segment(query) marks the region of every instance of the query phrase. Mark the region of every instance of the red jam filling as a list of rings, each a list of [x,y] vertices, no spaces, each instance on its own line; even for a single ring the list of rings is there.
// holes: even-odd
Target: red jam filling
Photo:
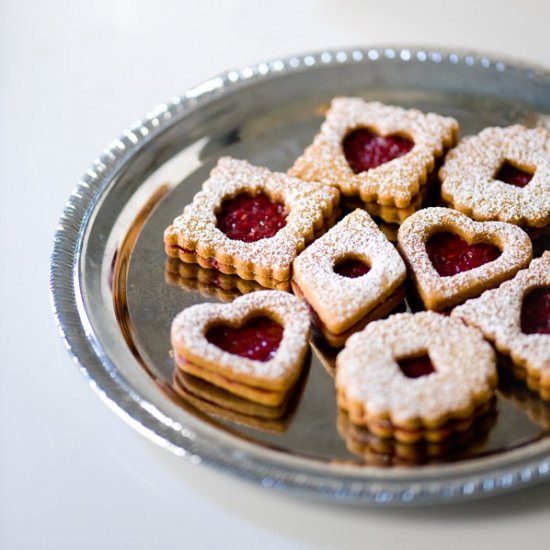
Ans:
[[[370,271],[370,267],[364,262],[358,259],[354,258],[349,258],[338,262],[334,265],[334,269],[335,273],[347,278],[357,278],[362,276],[366,274]]]
[[[495,260],[500,256],[501,252],[499,248],[491,244],[485,243],[476,243],[471,245],[467,243],[460,237],[452,233],[444,232],[433,235],[428,241],[426,245],[426,250],[431,261],[438,274],[444,277],[452,276],[462,272],[470,270]]]
[[[509,162],[505,161],[496,174],[495,179],[499,180],[511,185],[522,188],[526,186],[531,181],[533,174],[516,167]]]
[[[533,290],[524,297],[521,313],[521,329],[524,334],[550,334],[550,287],[541,287]]]
[[[407,378],[418,378],[422,376],[426,376],[436,371],[428,355],[428,354],[417,357],[413,357],[401,359],[398,362],[400,369]]]
[[[282,339],[283,335],[284,329],[281,325],[269,318],[265,317],[259,317],[250,320],[240,328],[233,328],[222,325],[218,325],[211,328],[207,331],[206,337],[208,341],[225,351],[246,358],[263,362],[268,361],[274,357]]]
[[[368,129],[364,128],[359,128],[348,134],[344,139],[342,144],[345,157],[353,172],[358,174],[381,165],[404,155],[410,151],[414,145],[413,141],[404,137],[396,135],[380,136]]]
[[[274,236],[279,230],[285,226],[287,213],[284,204],[274,201],[265,194],[252,195],[244,193],[223,201],[220,211],[217,216],[217,227],[230,239],[248,242],[253,242]]]

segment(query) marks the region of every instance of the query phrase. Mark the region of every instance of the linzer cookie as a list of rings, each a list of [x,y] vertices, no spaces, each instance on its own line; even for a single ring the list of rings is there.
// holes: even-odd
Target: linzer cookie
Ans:
[[[475,300],[470,300],[453,311],[453,315],[462,319],[468,324],[479,328],[487,339],[494,343],[498,350],[511,358],[516,367],[511,370],[519,379],[525,379],[529,388],[539,393],[544,400],[550,399],[550,252],[545,252],[542,257],[532,261],[528,269],[520,271],[512,280],[505,283],[499,288],[485,293]]]
[[[183,310],[172,322],[171,340],[177,367],[183,371],[251,401],[273,407],[281,405],[299,377],[308,349],[310,322],[307,306],[290,294],[279,291],[260,291],[244,295],[228,304],[199,304]]]
[[[318,327],[328,343],[334,346],[342,346],[351,333],[361,329],[370,321],[380,318],[394,309],[405,297],[404,283],[406,276],[406,268],[402,259],[365,210],[355,210],[307,248],[294,260],[292,286],[296,294],[304,299],[314,311]]]
[[[420,297],[427,309],[444,310],[472,298],[512,277],[529,263],[532,257],[532,244],[527,234],[517,226],[500,222],[476,222],[455,210],[436,207],[421,210],[406,220],[398,231],[398,247],[409,266]]]
[[[527,228],[542,228],[550,224],[550,132],[545,128],[527,129],[519,124],[504,128],[494,127],[485,129],[477,135],[463,139],[455,149],[448,154],[440,173],[442,181],[441,193],[443,198],[454,208],[479,221],[492,220],[508,222]]]
[[[495,352],[477,330],[466,326],[458,319],[446,317],[432,312],[422,312],[415,314],[406,313],[394,315],[387,319],[369,324],[363,331],[350,337],[337,359],[336,382],[338,405],[347,412],[352,423],[366,428],[376,436],[412,443],[422,440],[441,442],[455,432],[468,430],[477,415],[487,411],[497,380]]]
[[[371,208],[370,212],[381,217],[388,222],[402,221],[403,215],[395,209],[408,209],[407,215],[420,206],[419,195],[446,150],[457,142],[458,126],[456,120],[433,113],[425,114],[417,110],[390,106],[377,102],[367,102],[359,98],[335,98],[332,103],[320,132],[301,157],[294,164],[288,173],[302,179],[335,185],[347,197],[358,197]],[[394,207],[388,210],[380,207]]]
[[[196,263],[205,268],[212,268],[226,274],[236,274],[244,279],[257,281],[264,286],[274,286],[289,279],[292,261],[305,246],[332,221],[339,198],[339,192],[331,186],[305,182],[280,173],[274,173],[265,168],[255,167],[246,162],[225,157],[219,160],[200,192],[196,194],[193,200],[165,231],[164,238],[166,253],[185,262]]]

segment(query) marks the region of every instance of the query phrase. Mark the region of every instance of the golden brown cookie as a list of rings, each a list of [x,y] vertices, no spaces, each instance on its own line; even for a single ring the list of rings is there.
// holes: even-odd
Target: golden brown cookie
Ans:
[[[358,196],[363,202],[396,207],[400,209],[409,207],[419,192],[445,151],[457,142],[458,124],[454,119],[432,113],[426,114],[414,109],[405,109],[376,102],[367,102],[362,99],[340,97],[333,100],[320,132],[301,157],[296,160],[288,174],[310,181],[315,181],[336,186],[346,196]]]
[[[500,222],[476,222],[457,211],[445,208],[434,207],[421,210],[406,220],[400,228],[398,234],[398,248],[405,259],[410,269],[419,294],[426,308],[434,310],[443,310],[480,294],[485,290],[495,287],[514,276],[517,272],[528,264],[532,257],[532,244],[527,234],[517,226]]]
[[[279,291],[260,291],[244,295],[228,304],[201,304],[189,307],[176,316],[172,325],[171,340],[177,367],[183,371],[244,398],[264,405],[277,407],[283,403],[299,376],[307,353],[310,328],[309,313],[305,304],[290,294]]]
[[[540,127],[532,130],[517,124],[506,128],[493,127],[485,129],[477,135],[463,139],[456,148],[447,155],[444,165],[440,171],[442,196],[451,206],[478,221],[494,220],[512,223],[527,228],[541,228],[550,224],[550,130]]]
[[[339,199],[338,191],[330,186],[306,182],[263,168],[252,166],[248,162],[225,157],[220,159],[200,192],[196,194],[193,200],[165,231],[164,238],[166,253],[185,262],[198,263],[201,267],[215,269],[226,274],[236,274],[244,279],[257,281],[264,286],[289,280],[291,264],[295,257],[319,232],[324,230],[333,218]]]
[[[400,255],[379,229],[366,211],[355,210],[312,244],[296,258],[293,264],[292,286],[296,294],[304,299],[314,311],[319,330],[332,346],[342,346],[350,334],[363,328],[367,322],[384,316],[397,306],[404,298],[405,292],[403,284],[406,277],[406,267]]]
[[[347,412],[352,423],[365,427],[376,436],[384,438],[390,437],[410,444],[423,439],[429,441],[441,441],[455,432],[468,429],[479,411],[484,409],[492,397],[497,380],[495,352],[478,331],[466,326],[458,319],[449,318],[430,311],[414,314],[406,313],[394,315],[387,319],[369,324],[363,331],[349,338],[344,349],[337,357],[336,382],[338,405]]]
[[[511,370],[518,378],[525,379],[529,388],[538,392],[543,399],[550,400],[550,252],[545,252],[542,257],[532,261],[528,268],[518,272],[514,279],[503,284],[499,288],[487,292],[475,300],[470,300],[453,311],[452,315],[479,329],[489,341],[493,342],[499,351],[511,358],[517,368]]]

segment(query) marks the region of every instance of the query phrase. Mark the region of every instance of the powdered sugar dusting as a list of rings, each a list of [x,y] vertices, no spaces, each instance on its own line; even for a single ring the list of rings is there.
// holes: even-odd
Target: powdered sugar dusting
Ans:
[[[476,407],[491,398],[496,381],[496,356],[490,345],[484,341],[480,332],[464,325],[460,320],[443,316],[432,312],[422,312],[414,315],[407,313],[394,315],[388,319],[372,323],[363,331],[352,336],[337,359],[336,385],[339,391],[339,404],[350,412],[350,418],[361,416],[367,425],[369,421],[390,420],[394,426],[413,427],[421,425],[438,426],[455,417],[473,414]],[[428,353],[436,372],[417,378],[407,378],[400,370],[397,359]]]
[[[545,128],[527,129],[519,124],[505,128],[494,127],[485,129],[477,135],[463,139],[456,148],[447,155],[444,165],[440,171],[442,182],[441,192],[444,199],[455,208],[477,220],[498,220],[531,227],[542,227],[550,223],[550,131]],[[529,172],[535,171],[531,180],[523,189],[495,179],[495,175],[505,160]]]
[[[336,185],[344,195],[353,196],[359,195],[364,202],[375,202],[388,206],[407,207],[426,181],[429,172],[434,169],[436,158],[442,156],[445,150],[453,146],[457,141],[458,127],[456,120],[433,113],[425,114],[417,110],[385,105],[379,102],[367,102],[359,98],[335,98],[318,135],[289,171],[289,174],[308,180]],[[381,135],[399,134],[414,141],[414,146],[409,153],[365,172],[354,174],[343,153],[342,141],[349,132],[360,127],[368,128]]]
[[[445,208],[436,207],[420,210],[405,221],[398,231],[398,246],[410,268],[421,298],[427,308],[439,310],[451,307],[467,299],[478,295],[485,290],[497,286],[502,282],[514,276],[517,271],[528,265],[532,257],[532,244],[527,234],[517,226],[501,222],[475,222],[460,212]],[[470,243],[486,242],[496,246],[503,252],[497,259],[481,266],[449,277],[441,277],[432,264],[426,250],[426,243],[431,236],[447,231],[456,234]]]
[[[311,304],[321,320],[331,332],[340,333],[353,325],[394,292],[406,279],[406,268],[402,259],[365,210],[355,210],[299,255],[293,263],[293,278],[298,284],[307,301]],[[334,266],[337,261],[349,257],[357,258],[368,264],[371,269],[367,274],[357,278],[346,278],[335,273]]]
[[[218,304],[206,303],[189,307],[176,316],[172,324],[171,341],[176,354],[197,365],[220,373],[229,378],[273,389],[277,387],[285,387],[299,375],[308,346],[310,323],[308,308],[301,301],[289,293],[278,291],[258,291],[240,297],[229,304]],[[229,353],[209,342],[205,336],[208,329],[215,324],[224,324],[235,327],[242,325],[249,319],[263,315],[268,315],[284,327],[283,338],[274,357],[266,362],[252,360]]]
[[[539,379],[542,386],[550,387],[550,334],[524,334],[521,330],[521,311],[524,298],[531,289],[550,286],[550,252],[546,251],[541,258],[533,260],[528,268],[519,272],[514,279],[503,284],[500,288],[486,292],[479,298],[471,300],[453,310],[452,315],[461,318],[467,323],[478,327],[489,340],[502,352],[511,356],[514,362],[519,366],[527,369],[529,375]]]
[[[202,263],[215,262],[227,266],[226,272],[233,272],[247,279],[258,277],[260,281],[271,279],[278,281],[288,280],[290,273],[290,265],[295,257],[323,226],[332,215],[339,198],[338,190],[330,186],[307,182],[279,173],[272,172],[265,168],[252,166],[248,162],[225,157],[220,160],[201,190],[193,200],[165,231],[164,238],[168,254],[190,261],[189,254],[182,253],[173,246],[178,246],[200,257]],[[272,237],[249,243],[228,238],[217,226],[216,215],[225,199],[232,198],[243,192],[254,194],[264,192],[274,200],[284,203],[288,213],[285,226]]]

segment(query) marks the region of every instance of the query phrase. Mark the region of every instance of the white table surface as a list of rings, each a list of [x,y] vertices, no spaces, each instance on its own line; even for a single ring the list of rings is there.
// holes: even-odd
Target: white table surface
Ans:
[[[92,159],[121,131],[153,107],[218,72],[270,58],[326,48],[374,44],[422,44],[472,48],[550,65],[548,30],[550,3],[534,0],[489,2],[460,0],[458,9],[442,1],[285,1],[235,0],[228,2],[117,0],[92,2],[3,0],[0,4],[0,225],[2,260],[0,306],[2,344],[0,390],[0,549],[244,548],[408,548],[481,548],[488,544],[497,549],[549,548],[550,484],[486,501],[425,509],[354,509],[304,502],[264,490],[201,466],[193,466],[155,446],[119,419],[90,390],[65,351],[53,323],[47,295],[47,269],[52,234],[67,196]]]

